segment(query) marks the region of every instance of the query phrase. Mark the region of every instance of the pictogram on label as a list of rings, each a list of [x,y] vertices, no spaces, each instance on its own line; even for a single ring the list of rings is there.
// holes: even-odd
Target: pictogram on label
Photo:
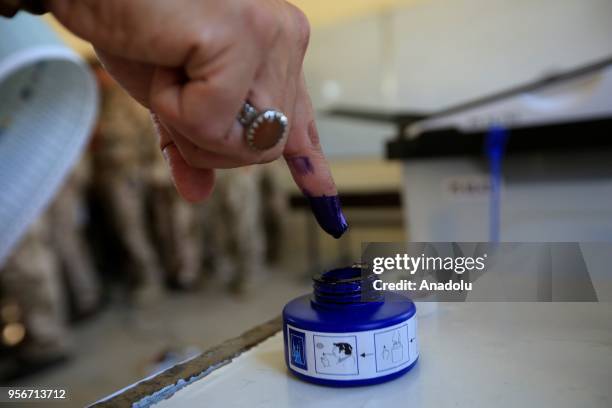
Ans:
[[[315,363],[316,372],[320,374],[351,375],[357,375],[359,372],[357,354],[357,340],[356,336],[334,336],[314,335],[313,339],[314,343]]]
[[[375,347],[377,356],[376,361],[376,371],[379,372],[390,370],[405,363],[410,360],[409,333],[407,324],[403,326],[374,334]]]
[[[307,370],[306,353],[306,346],[305,333],[291,329],[289,329],[289,334],[288,338],[289,340],[290,360],[292,365],[304,370]]]

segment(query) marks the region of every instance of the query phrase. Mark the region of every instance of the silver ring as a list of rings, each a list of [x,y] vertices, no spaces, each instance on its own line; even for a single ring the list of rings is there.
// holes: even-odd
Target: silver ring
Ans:
[[[287,137],[288,129],[288,119],[283,112],[273,109],[267,109],[259,113],[249,102],[245,102],[241,111],[238,116],[238,120],[245,128],[245,138],[249,146],[254,150],[263,151],[271,149]]]

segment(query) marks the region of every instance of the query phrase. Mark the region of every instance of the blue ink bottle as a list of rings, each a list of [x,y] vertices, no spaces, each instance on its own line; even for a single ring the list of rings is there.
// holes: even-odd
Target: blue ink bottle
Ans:
[[[299,297],[289,302],[283,310],[283,324],[285,359],[289,371],[300,379],[317,384],[340,387],[368,385],[389,381],[407,373],[416,363],[419,356],[417,336],[416,308],[413,302],[405,296],[391,292],[372,290],[372,282],[376,279],[374,275],[362,276],[361,268],[351,267],[332,270],[315,276],[313,280],[313,294]]]

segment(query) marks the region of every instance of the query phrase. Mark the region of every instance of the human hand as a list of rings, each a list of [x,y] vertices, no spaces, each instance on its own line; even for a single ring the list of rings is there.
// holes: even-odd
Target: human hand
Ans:
[[[214,184],[214,169],[231,168],[269,162],[284,156],[297,185],[309,199],[315,215],[323,229],[338,239],[347,229],[329,167],[320,146],[314,119],[314,114],[303,76],[302,65],[309,38],[309,24],[302,12],[283,0],[47,0],[47,7],[68,29],[93,44],[99,57],[108,71],[132,96],[151,111],[160,137],[160,146],[168,163],[177,190],[187,201],[201,201],[211,194]],[[235,119],[246,99],[259,109],[273,108],[284,112],[289,119],[289,136],[274,147],[263,152],[251,149],[244,140],[244,127]]]

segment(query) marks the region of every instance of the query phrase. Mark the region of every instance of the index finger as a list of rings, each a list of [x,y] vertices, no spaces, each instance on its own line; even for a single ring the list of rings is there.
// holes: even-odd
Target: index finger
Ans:
[[[284,152],[284,156],[296,184],[308,200],[314,215],[322,229],[337,239],[343,235],[349,227],[343,212],[337,190],[327,161],[320,145],[318,133],[314,119],[314,113],[303,77],[298,88],[296,106],[290,135]]]

